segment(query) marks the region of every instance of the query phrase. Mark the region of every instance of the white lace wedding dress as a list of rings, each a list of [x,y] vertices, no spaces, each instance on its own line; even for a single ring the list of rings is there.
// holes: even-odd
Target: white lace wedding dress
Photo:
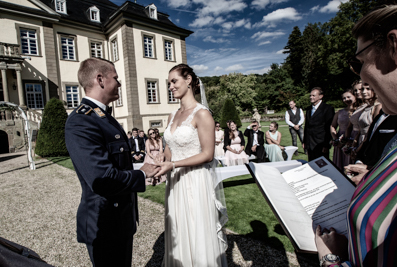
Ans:
[[[218,187],[214,188],[215,161],[198,166],[177,168],[168,174],[166,187],[165,206],[165,253],[162,265],[167,267],[192,266],[196,267],[227,266],[225,251],[227,247],[226,238],[222,231],[222,227],[227,221],[226,209],[222,200],[223,190]],[[191,114],[172,134],[170,130],[176,111],[172,112],[172,118],[164,134],[164,138],[171,151],[173,161],[185,159],[200,153],[201,149],[197,129],[190,123],[199,109],[207,109],[202,104],[198,104]]]

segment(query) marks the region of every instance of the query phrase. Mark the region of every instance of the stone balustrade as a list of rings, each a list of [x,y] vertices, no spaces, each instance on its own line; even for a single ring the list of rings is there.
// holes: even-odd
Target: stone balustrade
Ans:
[[[0,41],[0,56],[13,57],[20,57],[20,45],[15,44],[1,43]]]

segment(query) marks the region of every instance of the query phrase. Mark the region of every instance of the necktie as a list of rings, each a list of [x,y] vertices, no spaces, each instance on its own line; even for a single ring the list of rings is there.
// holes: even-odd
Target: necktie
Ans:
[[[110,114],[112,114],[112,107],[110,106],[106,106],[106,112]]]

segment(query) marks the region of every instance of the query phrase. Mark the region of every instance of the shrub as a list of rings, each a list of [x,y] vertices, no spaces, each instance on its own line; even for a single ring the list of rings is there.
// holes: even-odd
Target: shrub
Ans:
[[[59,99],[53,98],[46,105],[43,112],[43,117],[41,125],[38,134],[36,145],[35,153],[43,157],[63,156],[67,156],[68,152],[66,148],[65,139],[65,124],[68,116],[63,104]]]
[[[242,125],[239,115],[234,103],[231,99],[226,99],[222,109],[222,114],[220,124],[222,128],[226,128],[227,126],[227,124],[226,124],[228,120],[232,120],[236,123],[237,127],[241,127]]]

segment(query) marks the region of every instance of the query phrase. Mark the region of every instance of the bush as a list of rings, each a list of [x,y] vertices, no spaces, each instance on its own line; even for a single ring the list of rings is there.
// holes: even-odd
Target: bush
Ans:
[[[46,105],[43,112],[43,117],[41,125],[38,134],[36,145],[35,153],[43,157],[66,156],[68,155],[65,142],[65,124],[68,116],[63,104],[59,99],[53,98]]]
[[[242,126],[242,122],[241,121],[238,113],[234,103],[231,99],[226,99],[226,100],[222,109],[222,114],[220,122],[220,124],[222,128],[226,128],[227,126],[227,124],[226,124],[228,120],[233,120],[236,124],[238,128]]]
[[[335,108],[335,109],[338,108],[344,108],[346,106],[343,102],[342,100],[334,100],[330,101],[326,101],[327,104]]]

